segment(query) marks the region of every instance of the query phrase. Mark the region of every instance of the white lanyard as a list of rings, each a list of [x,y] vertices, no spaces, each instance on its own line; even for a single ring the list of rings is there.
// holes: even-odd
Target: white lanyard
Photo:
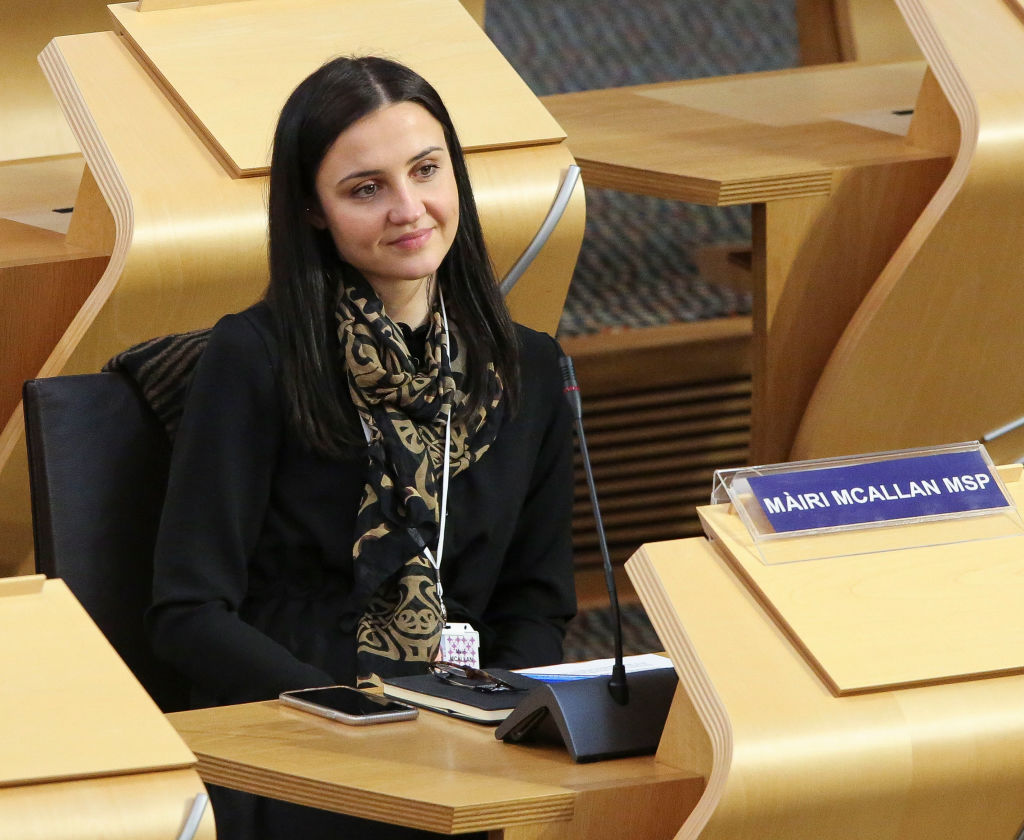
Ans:
[[[436,590],[442,613],[442,621],[446,621],[446,610],[444,605],[440,571],[444,545],[450,471],[451,410],[451,406],[446,406],[444,458],[439,519],[439,528],[436,552],[432,552],[429,547],[424,545],[422,549],[424,555],[437,572],[437,581]],[[442,343],[449,368],[448,347],[449,329],[443,297],[438,289],[439,299],[444,330],[444,339]],[[371,430],[360,414],[360,420],[367,442],[371,440]]]

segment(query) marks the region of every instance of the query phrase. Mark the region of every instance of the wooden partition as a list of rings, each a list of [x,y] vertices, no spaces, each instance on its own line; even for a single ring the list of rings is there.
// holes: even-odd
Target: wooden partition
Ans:
[[[932,83],[923,61],[881,64],[844,64],[558,95],[543,100],[567,131],[569,142],[590,185],[713,205],[750,204],[753,208],[753,389],[750,460],[761,463],[786,460],[808,399],[836,343],[866,293],[946,175],[952,155],[948,135],[911,130],[911,115],[919,101],[931,102]]]
[[[266,167],[273,124],[286,94],[322,61],[340,53],[379,52],[406,61],[434,83],[451,110],[465,148],[486,238],[500,275],[525,251],[548,211],[571,162],[562,131],[456,0],[353,0],[342,5],[328,0],[249,0],[143,11],[135,3],[112,7],[117,31],[56,38],[39,59],[82,149],[87,168],[72,220],[90,246],[110,254],[108,263],[33,376],[95,371],[116,351],[151,336],[210,325],[222,314],[243,308],[259,298],[266,284]],[[556,327],[583,232],[583,190],[578,185],[562,222],[508,299],[519,321],[552,332]],[[0,573],[28,569],[31,537],[22,416],[15,408],[0,436]],[[423,20],[447,34],[443,42],[423,39]]]
[[[54,0],[43,7],[32,0],[4,0],[0,29],[0,230],[0,422],[5,423],[19,403],[21,382],[36,374],[104,270],[109,256],[109,244],[84,235],[78,219],[69,231],[70,213],[83,179],[84,162],[77,143],[36,58],[54,34],[89,32],[111,27],[104,0]]]
[[[1018,0],[983,0],[967,5],[949,0],[900,0],[900,5],[956,118],[953,128],[944,123],[927,130],[957,137],[954,168],[872,287],[840,338],[808,403],[791,455],[802,458],[985,438],[996,461],[1013,461],[1024,455],[1024,428],[999,433],[1024,416],[1024,367],[1019,362],[1022,332],[1016,315],[1024,305],[1022,217],[1024,213],[1024,83],[1019,58],[1024,52],[1024,8]]]
[[[74,840],[87,837],[132,840],[180,837],[197,797],[205,797],[205,789],[196,771],[193,755],[62,582],[31,576],[0,579],[0,630],[7,642],[0,651],[3,676],[0,692],[0,824],[4,840]],[[196,837],[213,840],[214,820],[211,809],[205,807]]]
[[[1024,368],[1015,363],[1021,335],[1015,316],[1024,288],[1018,277],[1024,241],[1019,234],[1024,198],[1023,86],[1015,69],[1024,50],[1024,11],[1019,0],[988,0],[970,5],[948,0],[900,0],[900,8],[928,63],[834,64],[782,72],[561,95],[544,100],[563,124],[589,184],[712,204],[753,204],[754,354],[750,460],[755,464],[984,438],[996,459],[1009,462],[1024,456]]]

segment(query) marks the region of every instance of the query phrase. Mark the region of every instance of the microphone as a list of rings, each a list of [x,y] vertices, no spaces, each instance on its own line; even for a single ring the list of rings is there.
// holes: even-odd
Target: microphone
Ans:
[[[535,741],[563,743],[575,762],[589,762],[625,756],[653,754],[657,749],[678,681],[672,666],[633,673],[628,687],[623,659],[620,607],[582,423],[582,406],[572,360],[564,355],[560,360],[565,394],[575,418],[576,432],[596,523],[615,628],[615,658],[610,679],[602,676],[545,683],[529,691],[494,732],[497,739],[512,743]]]
[[[622,631],[620,606],[596,490],[582,419],[582,402],[571,356],[562,355],[559,360],[563,382],[563,391],[573,413],[578,444],[586,478],[599,542],[607,588],[612,611],[614,634],[614,663],[608,683],[609,693],[619,705],[626,705],[630,697],[623,657]]]

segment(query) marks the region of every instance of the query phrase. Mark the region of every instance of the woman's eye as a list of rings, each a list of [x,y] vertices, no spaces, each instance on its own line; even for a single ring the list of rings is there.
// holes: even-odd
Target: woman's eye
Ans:
[[[418,174],[422,177],[426,178],[431,176],[439,169],[439,165],[435,163],[425,163],[418,168]]]
[[[375,183],[368,183],[370,184],[365,184],[358,187],[353,191],[353,195],[357,197],[371,197],[376,194],[378,187]]]

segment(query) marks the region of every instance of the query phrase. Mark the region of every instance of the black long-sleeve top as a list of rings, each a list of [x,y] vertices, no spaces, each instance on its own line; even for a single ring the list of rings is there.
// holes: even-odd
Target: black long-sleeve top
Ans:
[[[195,373],[175,442],[168,488],[155,554],[154,601],[147,620],[154,649],[192,682],[195,706],[271,699],[283,690],[355,681],[354,630],[363,607],[351,599],[353,527],[366,476],[365,454],[354,448],[351,456],[331,459],[309,452],[286,420],[277,346],[268,307],[260,303],[245,312],[223,318],[215,327]],[[518,412],[505,420],[493,445],[481,459],[451,480],[441,574],[450,621],[469,621],[481,634],[481,664],[511,668],[559,662],[565,625],[576,609],[571,554],[571,420],[562,392],[554,340],[519,326],[523,397]]]

